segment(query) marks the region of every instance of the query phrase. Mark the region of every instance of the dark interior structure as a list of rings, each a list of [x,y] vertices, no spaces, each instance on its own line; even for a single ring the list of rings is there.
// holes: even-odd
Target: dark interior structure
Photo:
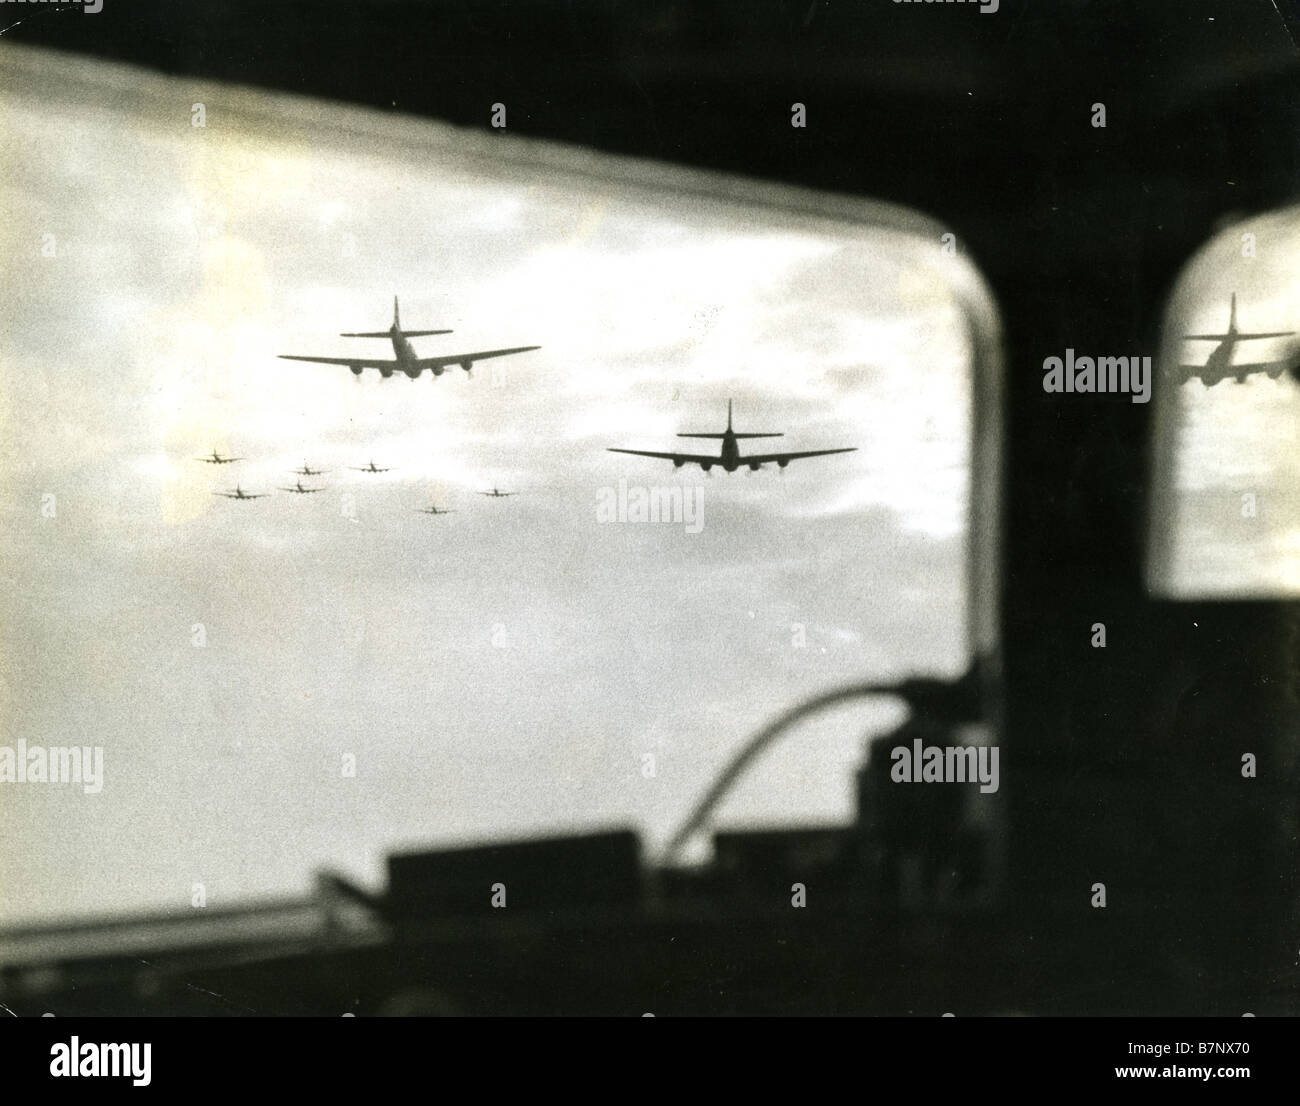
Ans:
[[[870,766],[858,779],[859,818],[851,830],[721,832],[705,869],[659,869],[631,831],[392,857],[386,895],[367,895],[336,875],[322,875],[315,923],[230,946],[172,943],[163,918],[147,959],[89,923],[66,933],[104,937],[93,950],[10,966],[0,987],[10,1008],[102,1014],[915,1014],[1228,1015],[1300,1013],[1297,758],[1300,747],[1300,603],[1283,597],[1184,602],[1150,595],[1144,580],[1154,405],[1108,395],[1075,405],[1042,390],[1042,359],[1065,348],[1157,351],[1172,287],[1193,253],[1224,225],[1300,201],[1300,28],[1266,0],[1190,0],[1174,5],[1095,0],[1004,0],[993,16],[959,6],[795,0],[599,0],[419,3],[414,0],[212,0],[200,5],[109,1],[93,20],[71,9],[35,12],[6,36],[20,43],[486,128],[492,101],[509,103],[512,133],[905,205],[942,221],[988,282],[1002,319],[1001,486],[975,492],[1001,504],[995,557],[997,635],[957,685],[918,679],[894,689],[913,709],[892,742],[937,741],[973,719],[991,726],[1002,752],[1003,820],[995,834],[968,826],[960,809],[893,791]],[[482,888],[508,871],[513,909],[493,912]],[[809,884],[807,909],[789,909],[793,883]],[[807,104],[808,127],[790,128],[791,102]],[[1091,648],[1090,626],[1106,624],[1108,648]],[[1258,777],[1242,778],[1242,752],[1257,755]],[[1093,104],[1105,103],[1107,126],[1090,125]],[[1096,881],[1108,888],[1104,910],[1090,902]]]

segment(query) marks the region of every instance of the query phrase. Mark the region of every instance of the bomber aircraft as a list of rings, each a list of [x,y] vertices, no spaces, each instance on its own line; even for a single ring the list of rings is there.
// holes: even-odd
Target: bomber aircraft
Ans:
[[[1300,380],[1300,369],[1294,364],[1295,358],[1269,362],[1244,363],[1234,364],[1233,359],[1236,344],[1240,341],[1292,336],[1296,332],[1242,332],[1238,330],[1236,293],[1231,293],[1229,325],[1225,333],[1184,335],[1186,341],[1213,341],[1217,343],[1203,365],[1182,365],[1183,379],[1188,380],[1199,377],[1207,388],[1233,377],[1238,384],[1245,383],[1248,376],[1263,372],[1275,380],[1290,367]]]
[[[730,473],[745,466],[756,472],[766,463],[775,463],[783,470],[792,460],[856,451],[856,446],[824,450],[741,455],[737,443],[741,439],[775,437],[784,436],[780,433],[735,432],[732,427],[732,401],[728,399],[728,421],[726,431],[718,433],[679,433],[677,437],[715,439],[721,439],[720,455],[710,455],[611,448],[608,451],[669,460],[678,468],[687,463],[698,464],[707,473],[715,464]]]
[[[296,355],[278,355],[284,359],[347,366],[353,374],[359,377],[366,368],[376,368],[385,380],[399,370],[414,381],[427,368],[437,378],[449,367],[458,365],[470,375],[476,361],[536,350],[539,346],[516,347],[431,357],[419,357],[408,340],[412,337],[452,333],[448,330],[403,330],[400,323],[398,298],[394,296],[394,313],[392,325],[388,330],[376,332],[343,332],[340,337],[386,338],[390,340],[395,355],[393,359],[381,359],[361,357],[335,357]]]
[[[238,500],[250,500],[267,497],[266,493],[250,494],[243,492],[241,487],[237,484],[236,488],[232,491],[226,492],[215,492],[212,494]]]

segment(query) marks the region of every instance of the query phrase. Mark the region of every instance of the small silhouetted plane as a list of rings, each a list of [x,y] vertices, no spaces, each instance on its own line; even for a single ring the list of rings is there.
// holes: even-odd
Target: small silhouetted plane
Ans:
[[[239,500],[250,500],[267,497],[265,493],[253,494],[244,493],[238,484],[233,491],[227,492],[215,492],[212,494],[216,495]]]
[[[303,467],[297,470],[293,470],[297,475],[306,476],[313,476],[323,474],[330,470],[316,469],[311,468],[305,461]]]
[[[1230,317],[1227,332],[1219,334],[1193,334],[1183,336],[1187,340],[1204,340],[1218,342],[1203,365],[1181,365],[1186,380],[1199,376],[1206,388],[1233,377],[1237,383],[1244,383],[1249,375],[1262,372],[1275,379],[1292,366],[1293,359],[1269,362],[1233,364],[1232,359],[1236,343],[1246,340],[1292,336],[1296,332],[1240,332],[1237,327],[1236,294],[1231,295]]]
[[[482,491],[478,493],[485,496],[497,498],[512,496],[518,494],[514,492],[503,492],[499,490],[494,486],[491,491]]]
[[[716,464],[729,473],[746,466],[755,471],[765,464],[774,462],[782,469],[793,460],[855,451],[856,447],[811,451],[741,455],[737,443],[739,439],[778,437],[783,433],[736,433],[732,428],[732,401],[728,400],[728,426],[722,433],[679,433],[677,437],[721,439],[721,455],[706,455],[611,448],[607,451],[671,460],[676,468],[688,463],[698,464],[706,473]]]
[[[449,513],[455,513],[454,509],[441,509],[434,505],[417,509],[420,513],[424,513],[432,515],[441,515]]]
[[[297,494],[307,494],[321,491],[323,488],[312,488],[304,487],[299,480],[294,487],[280,487],[281,491]]]
[[[356,465],[347,465],[354,472],[392,472],[392,469],[385,469],[375,468],[374,460],[358,468]]]
[[[400,325],[398,298],[394,296],[394,314],[392,326],[385,332],[344,332],[340,336],[348,337],[389,338],[395,355],[394,360],[351,357],[344,358],[297,355],[278,355],[284,359],[348,366],[354,375],[360,376],[365,368],[376,368],[386,380],[399,370],[413,380],[417,379],[424,370],[429,369],[434,377],[439,376],[449,367],[458,365],[470,374],[476,361],[536,350],[539,346],[517,347],[434,357],[418,357],[407,339],[412,337],[452,333],[448,330],[403,330]]]
[[[202,457],[194,459],[205,463],[222,465],[242,460],[242,457],[222,457],[215,449],[210,456]]]

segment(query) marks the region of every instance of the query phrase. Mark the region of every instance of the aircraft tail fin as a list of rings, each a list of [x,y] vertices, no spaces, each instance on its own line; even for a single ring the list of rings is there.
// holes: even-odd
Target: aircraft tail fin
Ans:
[[[389,338],[393,335],[393,331],[383,331],[381,332],[342,332],[339,336],[370,338]],[[452,333],[452,330],[404,330],[396,332],[405,337],[437,335]]]
[[[1230,318],[1227,337],[1232,337],[1238,340],[1270,338],[1290,336],[1296,333],[1283,331],[1271,332],[1242,332],[1238,330],[1237,317],[1237,299],[1235,291],[1231,294],[1230,305]]]
[[[413,330],[401,330],[398,297],[394,296],[394,316],[393,325],[390,330],[375,332],[342,332],[339,336],[350,337],[375,338],[390,338],[395,333],[405,337],[438,335],[452,333],[452,331],[447,329]]]
[[[767,438],[784,436],[783,432],[758,433],[754,432],[738,432],[730,431],[730,436],[736,439]],[[725,439],[729,433],[678,433],[676,437],[685,438],[716,439]]]
[[[730,435],[734,439],[780,437],[784,433],[763,433],[753,432],[737,433],[732,428],[733,420],[732,416],[733,401],[728,399],[728,421],[726,431],[721,433],[679,433],[677,437],[688,438],[715,439],[723,439]]]

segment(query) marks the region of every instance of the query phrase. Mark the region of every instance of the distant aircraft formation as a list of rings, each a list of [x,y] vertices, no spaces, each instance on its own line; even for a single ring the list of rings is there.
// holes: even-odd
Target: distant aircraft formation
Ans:
[[[392,344],[393,358],[315,356],[280,354],[281,359],[345,366],[358,378],[368,368],[374,368],[385,380],[400,371],[414,381],[427,369],[435,378],[451,367],[459,365],[468,375],[477,361],[532,352],[542,347],[531,345],[428,357],[418,356],[409,339],[449,334],[450,330],[408,330],[401,328],[399,299],[394,295],[392,324],[387,330],[368,332],[341,332],[339,337],[385,339]],[[729,473],[745,467],[755,471],[770,463],[783,469],[793,460],[853,452],[856,447],[741,455],[738,443],[741,439],[781,437],[781,432],[739,432],[733,429],[733,402],[728,400],[726,429],[716,433],[681,433],[677,437],[715,439],[721,441],[719,454],[700,454],[671,451],[663,452],[609,447],[609,451],[672,461],[675,468],[694,463],[708,473],[715,465]],[[316,468],[304,459],[302,466],[292,471],[298,478],[292,486],[277,486],[282,494],[309,495],[327,490],[324,486],[304,484],[303,479],[319,477],[331,469]],[[267,498],[269,493],[248,493],[238,483],[232,491],[217,491],[213,494],[240,501]],[[244,456],[224,456],[215,448],[210,455],[194,458],[204,464],[225,465],[245,460]],[[392,472],[392,467],[380,467],[373,459],[361,466],[347,466],[349,470],[371,475]],[[476,493],[494,500],[517,496],[519,492],[496,487]],[[432,504],[414,510],[432,516],[456,513],[453,509]],[[1258,336],[1235,334],[1235,297],[1231,330],[1236,340]]]
[[[1244,341],[1294,336],[1295,332],[1242,332],[1237,327],[1237,299],[1235,291],[1231,296],[1228,327],[1225,333],[1197,334],[1183,335],[1186,341],[1212,341],[1216,343],[1203,365],[1181,364],[1184,381],[1199,377],[1207,388],[1231,378],[1241,385],[1251,375],[1262,373],[1275,380],[1289,370],[1300,379],[1295,352],[1288,358],[1276,361],[1247,363],[1233,363],[1236,344]]]
[[[250,493],[243,491],[241,486],[237,484],[235,488],[229,491],[214,491],[214,495],[245,501],[269,497],[269,493]],[[324,487],[306,486],[300,478],[291,486],[278,486],[281,492],[298,495],[314,494],[326,490]],[[222,464],[245,460],[243,457],[221,457],[215,449],[210,456],[195,459],[207,463]],[[305,461],[301,468],[292,470],[295,474],[316,476],[330,471],[322,468],[313,468]],[[376,466],[373,460],[365,466],[349,466],[354,471],[369,473],[384,473],[392,470]],[[448,512],[435,508],[428,513],[442,514]]]
[[[238,483],[234,489],[227,491],[214,491],[214,495],[244,501],[267,498],[269,493],[246,493]],[[317,486],[305,486],[300,478],[291,486],[278,486],[281,492],[298,495],[315,494],[327,489]],[[354,471],[369,473],[382,473],[392,470],[376,466],[372,460],[366,466],[348,466]],[[292,470],[295,474],[320,475],[330,470],[311,467],[309,463],[305,462],[300,469]],[[213,459],[219,455],[214,451],[212,456],[196,458],[196,460],[208,463],[228,463],[245,459],[240,457]],[[454,510],[440,508],[434,505],[429,507],[419,508],[420,512],[435,515],[454,513]],[[499,493],[505,495],[514,493]]]

